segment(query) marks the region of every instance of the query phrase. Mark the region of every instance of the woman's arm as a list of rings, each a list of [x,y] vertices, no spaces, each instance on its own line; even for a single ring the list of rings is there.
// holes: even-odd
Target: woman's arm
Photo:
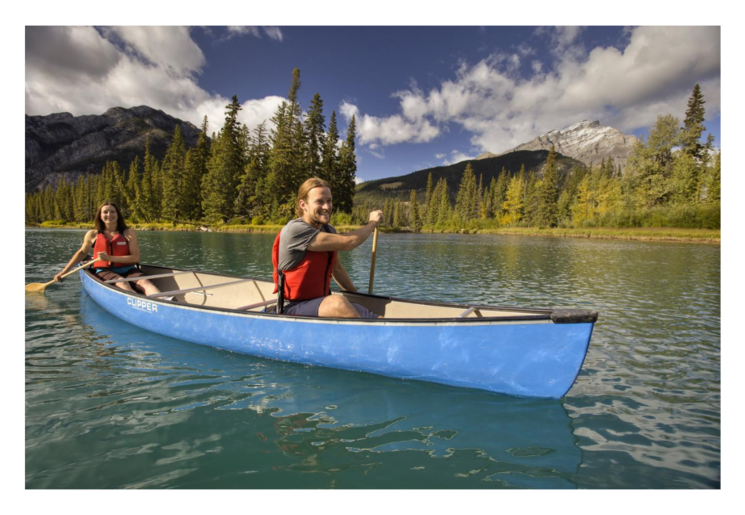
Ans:
[[[91,230],[86,233],[82,246],[72,257],[66,266],[59,273],[54,276],[54,280],[58,282],[62,282],[61,276],[65,274],[90,253],[96,238],[96,230]]]

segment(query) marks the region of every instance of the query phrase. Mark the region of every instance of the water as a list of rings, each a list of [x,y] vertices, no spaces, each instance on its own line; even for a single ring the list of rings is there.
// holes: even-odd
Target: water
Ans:
[[[516,398],[420,382],[271,361],[225,352],[152,334],[113,318],[82,292],[77,277],[49,288],[44,296],[26,295],[26,355],[25,482],[27,488],[487,488],[720,488],[720,246],[709,245],[474,235],[384,235],[380,238],[375,277],[376,292],[411,298],[533,307],[588,307],[600,311],[586,361],[576,383],[564,399],[553,401]],[[138,234],[145,262],[265,278],[270,277],[272,235],[142,232]],[[82,243],[83,231],[26,230],[26,282],[48,282]],[[369,274],[370,241],[353,252],[341,256],[357,288],[366,291]]]

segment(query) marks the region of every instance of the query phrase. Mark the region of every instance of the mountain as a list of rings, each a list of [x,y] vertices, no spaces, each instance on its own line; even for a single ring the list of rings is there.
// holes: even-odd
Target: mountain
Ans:
[[[366,200],[379,201],[389,197],[407,200],[413,188],[421,192],[426,190],[428,175],[432,172],[433,186],[440,178],[444,177],[448,185],[448,190],[453,200],[457,193],[463,173],[468,163],[470,163],[476,177],[483,175],[483,184],[484,188],[490,183],[492,178],[497,179],[503,168],[512,174],[518,173],[523,164],[527,172],[542,173],[549,151],[545,150],[522,150],[494,157],[486,157],[463,161],[451,165],[425,169],[401,176],[370,181],[359,184],[356,189],[356,202],[362,202]],[[560,180],[574,167],[585,167],[584,163],[572,158],[558,154],[557,159],[557,164]]]
[[[407,175],[365,182],[357,186],[356,194],[358,200],[372,199],[376,201],[385,197],[390,196],[406,200],[412,188],[422,192],[426,189],[427,177],[431,171],[435,185],[440,177],[445,177],[452,197],[456,194],[466,164],[470,162],[476,176],[483,175],[483,184],[485,188],[493,178],[497,178],[503,167],[514,175],[524,163],[528,172],[542,172],[549,151],[553,145],[558,153],[558,164],[560,179],[574,166],[585,167],[591,165],[599,165],[603,159],[613,158],[615,165],[625,168],[627,160],[638,140],[635,136],[624,134],[614,128],[600,125],[599,121],[589,121],[585,120],[564,129],[551,131],[501,154],[486,152],[471,160],[464,161],[448,166],[431,168],[414,172]]]
[[[528,150],[549,150],[553,144],[557,152],[569,157],[579,160],[588,165],[599,165],[603,159],[613,158],[615,165],[625,168],[627,160],[638,140],[635,136],[624,134],[614,128],[600,125],[599,121],[589,121],[585,120],[564,129],[551,131],[501,154],[504,155],[512,152]]]
[[[26,161],[25,188],[27,192],[44,188],[48,183],[55,184],[62,173],[70,180],[74,180],[82,173],[100,173],[106,161],[117,160],[122,168],[127,168],[136,155],[144,157],[146,136],[150,134],[150,151],[158,160],[162,159],[177,124],[179,125],[187,147],[195,146],[200,130],[194,125],[147,106],[139,106],[128,109],[120,107],[111,108],[102,115],[92,115],[74,116],[69,113],[57,113],[44,116],[25,116],[25,143]]]

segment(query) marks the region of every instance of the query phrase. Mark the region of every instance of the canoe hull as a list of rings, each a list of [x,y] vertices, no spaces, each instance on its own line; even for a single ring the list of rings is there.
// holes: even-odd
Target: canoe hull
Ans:
[[[102,307],[118,318],[146,330],[173,338],[264,358],[378,374],[397,378],[419,380],[527,397],[559,398],[565,395],[575,381],[586,355],[594,323],[555,324],[550,321],[530,322],[478,322],[464,323],[441,321],[432,322],[380,321],[373,323],[356,320],[330,320],[275,316],[204,309],[163,301],[149,300],[103,284],[81,271],[81,279],[88,294]]]

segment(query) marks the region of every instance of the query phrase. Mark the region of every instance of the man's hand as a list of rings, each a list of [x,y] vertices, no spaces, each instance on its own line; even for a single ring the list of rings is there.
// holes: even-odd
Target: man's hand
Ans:
[[[375,222],[379,225],[382,221],[382,210],[378,210],[371,212],[369,218],[369,222]]]

